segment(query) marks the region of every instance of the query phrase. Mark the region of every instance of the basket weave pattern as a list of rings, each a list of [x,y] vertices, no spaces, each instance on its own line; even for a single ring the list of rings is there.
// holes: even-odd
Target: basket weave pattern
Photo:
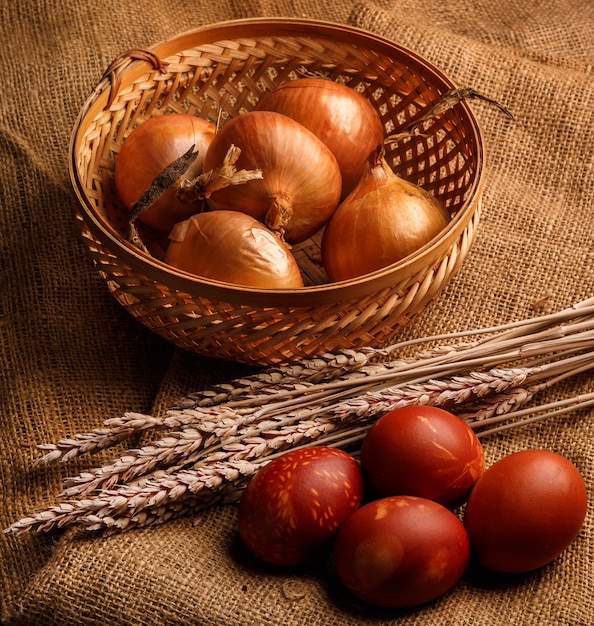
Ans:
[[[379,112],[388,135],[425,113],[453,84],[430,64],[392,43],[346,27],[302,20],[244,20],[188,32],[152,48],[149,61],[122,55],[83,108],[73,134],[71,174],[80,203],[79,217],[83,236],[93,260],[113,295],[140,322],[180,347],[210,356],[256,364],[280,363],[340,348],[382,344],[414,319],[441,290],[458,269],[471,247],[479,219],[483,152],[478,128],[469,108],[462,103],[424,126],[422,133],[386,146],[386,158],[396,173],[428,189],[440,199],[455,217],[444,233],[409,258],[373,274],[343,283],[328,284],[320,262],[320,235],[294,248],[307,285],[304,290],[288,291],[246,289],[200,279],[178,271],[136,249],[126,240],[128,214],[117,198],[113,181],[114,162],[122,142],[136,126],[152,116],[168,113],[193,113],[217,122],[253,109],[261,94],[305,73],[320,75],[348,84],[368,97]],[[144,239],[152,250],[159,250],[159,237],[147,232]]]

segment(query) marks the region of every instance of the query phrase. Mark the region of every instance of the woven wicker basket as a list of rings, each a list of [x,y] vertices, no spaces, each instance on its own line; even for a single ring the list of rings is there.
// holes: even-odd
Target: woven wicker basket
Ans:
[[[425,113],[453,83],[426,60],[386,39],[347,26],[302,20],[262,19],[234,21],[192,30],[145,50],[129,50],[112,64],[79,115],[71,140],[71,177],[79,202],[82,234],[94,262],[115,298],[138,320],[179,347],[209,356],[255,364],[281,363],[343,348],[381,345],[414,319],[441,290],[459,267],[471,246],[479,217],[484,155],[479,128],[470,108],[463,102],[426,125],[424,132],[387,148],[387,159],[395,172],[435,193],[454,215],[448,227],[433,241],[401,262],[360,278],[329,285],[320,264],[319,238],[313,238],[294,249],[307,283],[302,290],[258,290],[202,280],[172,268],[127,242],[127,214],[116,196],[112,173],[120,146],[132,129],[152,116],[174,112],[189,112],[216,121],[220,111],[224,119],[252,109],[261,94],[305,71],[324,74],[362,91],[376,105],[388,134]]]

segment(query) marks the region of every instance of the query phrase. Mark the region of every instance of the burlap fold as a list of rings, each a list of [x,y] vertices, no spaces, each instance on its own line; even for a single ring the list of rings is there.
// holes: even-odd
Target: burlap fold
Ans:
[[[68,141],[77,113],[110,62],[126,48],[147,46],[194,27],[223,20],[259,16],[298,16],[347,23],[388,37],[424,55],[460,85],[469,85],[504,104],[515,116],[511,121],[484,103],[473,104],[487,145],[487,166],[482,218],[476,242],[462,269],[443,294],[405,334],[411,336],[494,324],[534,315],[544,298],[552,311],[594,294],[593,248],[594,164],[594,9],[590,0],[475,2],[471,0],[400,0],[380,2],[216,2],[134,0],[125,3],[24,0],[0,7],[0,246],[0,342],[2,374],[0,378],[0,523],[2,528],[40,507],[54,503],[63,479],[89,466],[86,457],[60,467],[33,467],[37,444],[98,427],[104,419],[130,410],[162,413],[177,397],[249,371],[246,366],[220,362],[175,350],[132,319],[118,306],[93,268],[80,241],[68,175]],[[594,623],[594,547],[592,511],[575,543],[556,561],[532,574],[512,577],[489,576],[470,569],[452,591],[427,606],[403,612],[374,611],[359,605],[338,586],[330,565],[301,571],[272,571],[248,558],[237,539],[235,507],[226,506],[157,527],[102,538],[73,529],[48,535],[0,536],[0,617],[5,624],[221,625],[345,625],[352,624],[586,626]],[[579,467],[592,494],[594,449],[592,413],[578,413],[484,440],[488,463],[511,451],[529,447],[546,447],[567,456]],[[549,398],[590,390],[592,377],[585,375],[551,390]],[[93,465],[113,457],[113,450],[93,457]]]

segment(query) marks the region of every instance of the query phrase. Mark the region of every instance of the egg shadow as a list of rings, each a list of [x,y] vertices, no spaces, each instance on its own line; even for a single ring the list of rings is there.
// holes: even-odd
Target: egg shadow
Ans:
[[[500,572],[489,569],[481,565],[475,560],[471,558],[463,577],[466,582],[474,588],[491,591],[505,591],[511,588],[515,588],[521,585],[532,582],[538,575],[538,570],[535,570],[527,572],[513,573]]]
[[[235,532],[231,539],[229,546],[229,553],[235,564],[251,575],[274,578],[284,578],[288,576],[317,581],[321,593],[325,595],[328,601],[336,609],[352,619],[363,620],[367,623],[375,621],[382,625],[398,619],[404,620],[417,614],[421,611],[443,600],[449,592],[443,594],[427,602],[409,607],[383,607],[364,602],[356,596],[343,584],[338,575],[333,562],[331,550],[322,551],[318,559],[299,566],[283,566],[270,564],[262,560],[249,551],[243,542],[239,532]]]
[[[302,565],[274,565],[263,560],[254,555],[247,547],[241,538],[239,532],[235,532],[230,542],[229,549],[229,554],[236,564],[251,573],[266,576],[298,576],[319,577],[322,570],[328,557],[327,551],[321,550],[319,558]]]

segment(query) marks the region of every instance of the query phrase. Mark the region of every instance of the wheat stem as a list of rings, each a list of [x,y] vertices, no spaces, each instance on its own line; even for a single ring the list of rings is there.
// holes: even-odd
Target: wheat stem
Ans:
[[[398,343],[383,349],[346,350],[334,355],[328,354],[303,362],[278,367],[207,390],[182,399],[170,410],[167,418],[158,418],[130,412],[123,417],[105,421],[103,428],[60,440],[57,444],[48,443],[38,445],[46,454],[35,462],[42,463],[68,460],[76,456],[110,447],[131,436],[149,429],[161,430],[175,427],[178,411],[193,408],[204,408],[224,403],[239,407],[262,403],[267,396],[300,398],[307,389],[302,385],[315,385],[318,393],[356,385],[362,379],[367,384],[389,382],[399,373],[405,371],[422,376],[442,376],[532,355],[538,355],[555,348],[555,340],[575,349],[583,349],[592,339],[591,333],[567,341],[566,336],[581,330],[594,328],[594,320],[586,317],[594,313],[594,297],[559,312],[494,327],[433,336]],[[477,334],[492,335],[481,340],[456,346],[441,346],[412,358],[369,365],[371,358],[377,358],[414,345],[471,336]],[[566,321],[576,318],[572,324],[561,325]],[[442,367],[447,363],[451,364],[449,371]],[[516,349],[504,354],[511,347]]]
[[[594,393],[589,393],[534,407],[511,412],[505,415],[495,417],[471,424],[482,427],[488,424],[496,424],[505,421],[506,423],[490,429],[480,430],[477,434],[478,437],[485,437],[511,428],[515,428],[558,416],[563,415],[594,406]],[[520,420],[518,418],[535,413],[531,418]]]
[[[588,371],[594,367],[594,297],[556,313],[498,326],[416,339],[385,348],[348,351],[266,370],[186,397],[160,418],[133,412],[105,421],[102,428],[38,447],[46,453],[39,462],[65,460],[111,446],[129,436],[151,430],[168,432],[154,442],[128,451],[108,464],[65,480],[65,501],[16,522],[5,531],[18,534],[31,530],[44,531],[77,523],[89,529],[120,529],[157,523],[221,500],[236,498],[248,478],[264,464],[288,449],[321,444],[346,447],[358,444],[377,417],[394,408],[409,404],[423,404],[447,407],[467,422],[481,437],[594,406],[594,394],[585,394],[536,407],[522,408],[539,393],[568,378]],[[429,347],[415,355],[393,359],[392,355],[423,344]],[[453,338],[473,339],[454,345],[432,345]]]

